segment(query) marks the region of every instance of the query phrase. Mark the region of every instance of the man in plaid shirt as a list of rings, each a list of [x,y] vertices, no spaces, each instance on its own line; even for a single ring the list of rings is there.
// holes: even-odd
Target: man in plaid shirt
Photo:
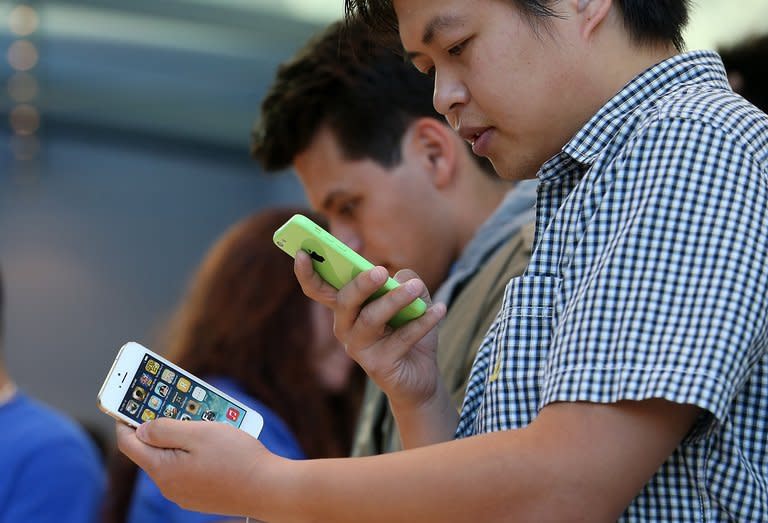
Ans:
[[[362,274],[338,293],[320,281],[306,256],[296,256],[296,273],[307,294],[335,309],[337,334],[352,355],[388,395],[407,452],[361,460],[283,464],[245,437],[206,427],[195,431],[171,422],[153,423],[134,434],[120,429],[121,448],[139,462],[153,468],[181,503],[255,515],[266,520],[379,521],[768,521],[768,117],[730,91],[720,58],[711,52],[680,53],[688,1],[632,0],[349,0],[347,8],[373,21],[397,24],[407,56],[418,69],[435,77],[434,105],[478,154],[489,157],[502,178],[540,167],[536,235],[532,260],[524,275],[509,282],[502,307],[478,353],[460,418],[451,407],[434,365],[435,328],[445,309],[437,303],[421,318],[393,331],[384,326],[393,313],[423,292],[424,286],[412,273],[398,275],[404,286],[370,303],[364,303],[387,275],[381,267]],[[180,488],[178,480],[205,465],[208,476],[242,496],[223,501],[195,486]],[[247,475],[244,467],[214,467],[213,437],[257,459]],[[172,453],[151,446],[186,450]]]

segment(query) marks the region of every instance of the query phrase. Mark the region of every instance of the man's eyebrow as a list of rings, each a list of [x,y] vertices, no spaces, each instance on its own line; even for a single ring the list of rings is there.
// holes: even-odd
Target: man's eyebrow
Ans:
[[[431,19],[425,26],[422,38],[422,44],[428,45],[433,41],[436,34],[437,33],[445,29],[449,29],[464,23],[464,17],[456,15],[438,15]]]
[[[428,45],[432,43],[437,33],[443,30],[455,27],[464,23],[464,17],[456,15],[438,15],[431,19],[425,26],[421,41],[423,45]],[[419,52],[407,52],[404,57],[409,61],[413,62],[413,59],[421,55]]]

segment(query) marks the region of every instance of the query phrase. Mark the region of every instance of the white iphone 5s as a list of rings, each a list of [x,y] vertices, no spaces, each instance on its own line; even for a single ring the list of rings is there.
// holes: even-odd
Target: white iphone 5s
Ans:
[[[136,428],[143,422],[162,417],[184,420],[200,420],[227,423],[257,438],[263,426],[263,418],[259,413],[137,343],[129,342],[121,348],[98,394],[98,405],[101,410],[118,420]]]

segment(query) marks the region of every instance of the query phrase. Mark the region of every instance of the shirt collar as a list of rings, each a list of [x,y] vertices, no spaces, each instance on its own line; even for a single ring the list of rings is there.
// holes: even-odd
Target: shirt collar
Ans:
[[[717,87],[729,88],[726,73],[720,57],[714,51],[696,51],[676,55],[651,67],[630,81],[591,118],[562,149],[561,153],[549,160],[539,172],[539,180],[550,181],[563,171],[551,167],[555,164],[561,164],[567,157],[583,165],[591,165],[599,155],[612,141],[615,136],[637,108],[658,99],[668,93],[676,91],[687,85],[709,83]]]
[[[536,198],[537,180],[531,179],[519,182],[516,186],[509,190],[502,202],[488,219],[478,229],[471,240],[464,248],[459,258],[451,267],[448,278],[443,282],[433,296],[433,302],[441,302],[449,305],[456,296],[457,292],[466,281],[476,273],[479,269],[497,250],[500,246],[518,232],[525,225],[535,220],[534,210]]]

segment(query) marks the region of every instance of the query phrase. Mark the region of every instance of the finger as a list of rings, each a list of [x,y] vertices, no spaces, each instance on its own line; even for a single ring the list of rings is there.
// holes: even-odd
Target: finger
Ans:
[[[393,278],[401,284],[403,284],[408,281],[412,279],[419,279],[418,275],[415,271],[408,269],[402,269],[395,274]],[[431,297],[428,290],[424,284],[423,289],[419,296],[428,305],[432,304]]]
[[[356,276],[353,280],[339,291],[336,300],[337,304],[334,328],[343,342],[347,343],[352,340],[343,339],[342,333],[351,330],[357,321],[363,307],[373,294],[384,285],[388,277],[388,271],[383,267],[377,266]],[[375,340],[382,336],[385,331],[385,322],[372,322],[366,325],[369,331],[365,339]]]
[[[301,250],[296,253],[294,264],[294,272],[301,287],[305,295],[314,300],[330,308],[334,308],[338,291],[332,286],[323,280],[320,276],[314,269],[311,258],[306,252]]]
[[[417,279],[412,279],[367,304],[359,313],[357,322],[352,326],[351,335],[357,340],[360,345],[366,346],[376,340],[371,339],[371,333],[379,333],[383,335],[386,331],[386,324],[395,314],[407,306],[424,292],[424,283]]]
[[[157,463],[162,461],[161,455],[164,451],[148,445],[139,440],[136,434],[136,430],[128,426],[121,422],[117,422],[116,427],[116,435],[117,445],[120,451],[140,467],[147,471],[153,470]]]
[[[395,359],[401,359],[415,345],[433,329],[437,326],[440,321],[445,315],[447,310],[445,304],[438,303],[429,307],[423,315],[409,322],[395,330],[388,341],[386,350],[390,351],[390,355]]]
[[[168,418],[162,418],[152,421],[143,423],[136,431],[136,435],[137,439],[144,443],[153,447],[164,449],[172,449],[191,450],[195,441],[199,440],[197,434],[198,424],[203,422],[182,421]]]
[[[419,278],[418,274],[414,271],[410,269],[401,269],[392,277],[401,284],[411,279]]]

